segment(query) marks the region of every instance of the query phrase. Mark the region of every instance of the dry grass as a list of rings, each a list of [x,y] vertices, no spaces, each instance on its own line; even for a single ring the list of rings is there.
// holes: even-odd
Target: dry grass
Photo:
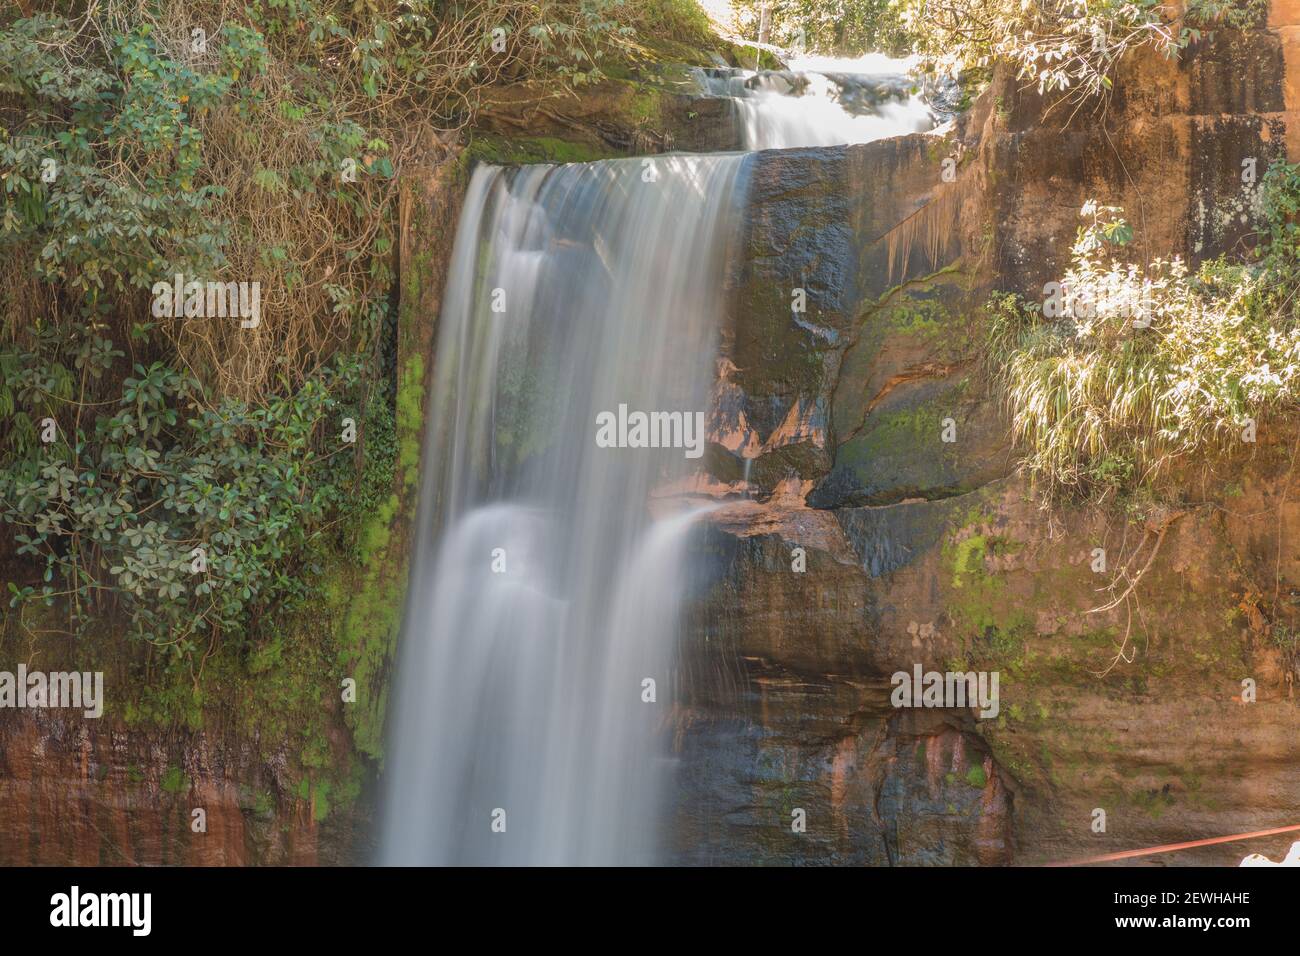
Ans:
[[[1135,324],[1131,313],[1099,308],[1095,315],[1043,322],[1038,311],[1008,297],[995,300],[990,365],[1006,396],[1015,439],[1026,450],[1025,467],[1051,491],[1103,495],[1117,489],[1158,486],[1180,466],[1206,463],[1218,456],[1248,449],[1262,427],[1259,418],[1294,406],[1300,395],[1300,329],[1290,317],[1258,307],[1259,278],[1245,269],[1232,269],[1232,282],[1213,282],[1211,274],[1221,263],[1190,277],[1179,263],[1156,263],[1147,271],[1095,262],[1070,274],[1076,290],[1153,281],[1148,326]]]

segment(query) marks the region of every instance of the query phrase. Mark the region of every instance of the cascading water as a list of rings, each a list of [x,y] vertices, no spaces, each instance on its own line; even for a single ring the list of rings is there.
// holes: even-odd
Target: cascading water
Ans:
[[[685,444],[698,412],[708,412],[730,242],[736,236],[746,157],[740,154],[620,160],[578,165],[476,169],[467,193],[444,298],[428,430],[420,529],[404,626],[380,857],[388,864],[629,864],[655,861],[660,796],[670,771],[662,740],[683,584],[680,575],[690,511],[652,518],[647,507],[653,488],[688,478],[697,466],[691,448],[598,447],[597,416],[620,412],[680,412]]]
[[[887,137],[931,130],[945,117],[943,107],[926,99],[921,82],[911,74],[914,63],[873,54],[854,60],[835,60],[813,57],[791,59],[789,70],[756,72],[736,69],[697,69],[696,82],[705,95],[730,97],[742,128],[745,149],[756,150],[860,144]]]

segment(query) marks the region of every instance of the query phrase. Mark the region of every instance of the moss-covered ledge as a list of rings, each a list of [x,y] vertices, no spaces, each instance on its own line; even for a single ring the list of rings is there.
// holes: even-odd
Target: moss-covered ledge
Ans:
[[[359,538],[360,565],[347,571],[335,596],[342,609],[338,644],[341,664],[356,681],[357,700],[344,711],[357,750],[382,764],[384,719],[388,700],[389,678],[406,595],[420,484],[419,477],[426,406],[446,265],[451,253],[463,190],[463,169],[455,153],[444,153],[438,162],[418,165],[402,184],[400,205],[396,407],[397,462],[390,496],[362,528]]]

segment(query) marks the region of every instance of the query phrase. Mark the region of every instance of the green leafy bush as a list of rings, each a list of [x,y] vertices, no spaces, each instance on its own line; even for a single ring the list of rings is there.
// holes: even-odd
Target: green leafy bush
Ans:
[[[85,429],[31,451],[0,472],[0,518],[13,527],[19,555],[28,555],[44,569],[41,586],[10,586],[15,607],[30,601],[67,605],[73,627],[81,628],[103,616],[129,621],[134,634],[182,657],[217,636],[241,636],[259,613],[288,606],[308,594],[314,573],[312,554],[333,544],[327,533],[353,479],[350,446],[342,440],[343,397],[356,394],[361,366],[351,359],[333,364],[289,394],[255,406],[229,396],[210,408],[202,403],[198,382],[156,361],[125,379],[114,412],[89,418]],[[60,378],[57,365],[36,354],[10,352],[0,362],[16,371],[4,387],[8,400],[36,403],[45,383]]]

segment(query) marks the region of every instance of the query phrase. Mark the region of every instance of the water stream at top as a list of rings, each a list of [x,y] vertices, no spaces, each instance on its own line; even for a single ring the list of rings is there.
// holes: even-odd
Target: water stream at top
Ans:
[[[731,98],[743,133],[745,149],[756,150],[860,144],[887,137],[929,131],[946,118],[943,98],[914,75],[914,61],[874,54],[851,60],[805,57],[792,59],[787,70],[757,72],[732,68],[697,69],[695,76],[702,93]]]

